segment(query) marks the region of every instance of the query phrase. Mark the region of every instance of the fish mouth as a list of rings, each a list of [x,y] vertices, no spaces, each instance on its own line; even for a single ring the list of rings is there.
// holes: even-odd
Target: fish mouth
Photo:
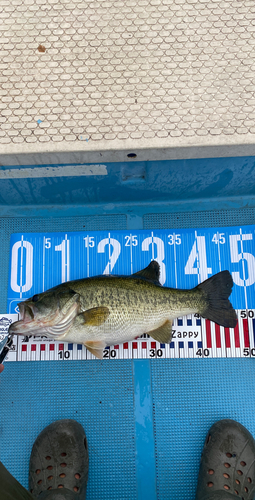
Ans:
[[[75,302],[68,310],[65,315],[58,309],[52,315],[37,319],[37,314],[36,310],[33,310],[33,305],[23,302],[18,304],[20,311],[20,319],[9,326],[9,333],[12,334],[27,336],[27,335],[42,336],[58,339],[66,335],[79,311],[79,303]]]

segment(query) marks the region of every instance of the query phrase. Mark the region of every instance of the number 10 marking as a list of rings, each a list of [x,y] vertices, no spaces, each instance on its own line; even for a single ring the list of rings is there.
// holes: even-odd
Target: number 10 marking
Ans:
[[[67,235],[65,235],[65,240],[63,240],[61,244],[55,246],[55,250],[61,252],[61,279],[62,283],[63,283],[70,280],[70,261],[69,246],[70,240],[67,239]]]

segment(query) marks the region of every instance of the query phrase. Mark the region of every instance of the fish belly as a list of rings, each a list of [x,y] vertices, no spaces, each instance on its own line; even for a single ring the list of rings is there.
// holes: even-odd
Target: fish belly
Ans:
[[[78,322],[73,324],[63,340],[71,341],[77,343],[85,343],[89,341],[104,342],[106,346],[130,341],[142,335],[143,334],[155,329],[162,325],[166,320],[165,315],[154,315],[150,313],[147,318],[139,317],[127,318],[123,317],[119,314],[117,320],[112,318],[108,320],[103,324],[99,326],[87,326],[85,325],[81,326]]]

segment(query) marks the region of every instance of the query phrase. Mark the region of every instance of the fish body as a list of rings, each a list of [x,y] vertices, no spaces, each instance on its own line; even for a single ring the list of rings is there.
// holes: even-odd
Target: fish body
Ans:
[[[232,289],[233,281],[229,272],[225,271],[213,276],[193,289],[183,290],[162,287],[159,282],[159,264],[153,260],[148,267],[141,271],[130,276],[99,276],[72,281],[64,283],[24,301],[19,304],[21,319],[10,326],[9,332],[22,335],[45,335],[56,340],[67,341],[85,344],[88,349],[98,357],[102,357],[102,353],[105,346],[129,341],[143,334],[147,333],[160,342],[170,342],[172,333],[172,320],[177,317],[193,313],[198,313],[202,316],[217,322],[223,326],[234,327],[236,323],[236,315],[228,298]]]

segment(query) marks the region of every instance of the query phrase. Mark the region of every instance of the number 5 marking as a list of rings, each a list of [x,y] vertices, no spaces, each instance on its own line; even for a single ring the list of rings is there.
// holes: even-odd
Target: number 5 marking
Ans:
[[[247,286],[253,285],[255,281],[255,259],[253,255],[249,253],[243,251],[243,241],[251,240],[253,239],[252,234],[242,234],[240,229],[240,235],[229,235],[230,240],[230,244],[231,262],[234,263],[238,263],[242,260],[243,280],[240,276],[240,273],[237,271],[232,272],[233,280],[235,284],[242,287]],[[249,278],[245,279],[245,274],[244,259],[247,263],[248,273],[248,277]],[[241,251],[242,252],[238,253],[238,241],[240,244]]]

